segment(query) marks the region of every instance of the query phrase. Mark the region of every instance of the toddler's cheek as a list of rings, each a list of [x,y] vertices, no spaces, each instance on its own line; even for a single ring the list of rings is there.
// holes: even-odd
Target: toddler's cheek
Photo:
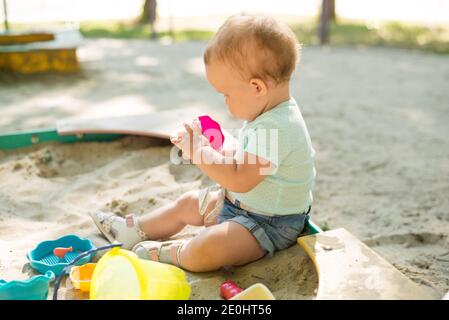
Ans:
[[[243,108],[238,108],[240,107],[236,105],[232,105],[230,108],[231,113],[236,117],[240,119],[244,114],[244,110],[241,109]]]

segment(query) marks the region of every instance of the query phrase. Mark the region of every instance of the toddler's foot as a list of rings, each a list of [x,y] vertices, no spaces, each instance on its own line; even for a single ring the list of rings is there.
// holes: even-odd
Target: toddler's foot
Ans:
[[[146,241],[140,242],[133,247],[132,251],[136,253],[139,258],[149,260],[171,264],[180,267],[180,257],[179,257],[182,246],[186,243],[186,240],[169,240],[167,241]]]
[[[136,244],[148,238],[144,232],[140,229],[137,217],[133,214],[129,214],[124,218],[118,216],[113,213],[107,212],[94,212],[89,214],[102,234],[111,242],[117,241],[123,243],[123,249],[131,249]]]

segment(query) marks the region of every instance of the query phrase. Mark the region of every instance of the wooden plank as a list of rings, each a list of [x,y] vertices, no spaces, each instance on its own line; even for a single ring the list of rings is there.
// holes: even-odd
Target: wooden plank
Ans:
[[[195,117],[201,114],[199,110],[195,108],[188,108],[190,109],[171,110],[127,116],[99,118],[81,119],[72,118],[70,119],[64,119],[57,121],[57,130],[60,135],[72,134],[95,133],[111,133],[120,134],[139,135],[156,137],[165,139],[169,139],[172,134],[180,129],[183,129],[182,122],[189,122]]]
[[[19,34],[15,35],[7,34],[0,34],[0,43],[14,39],[16,43],[7,45],[0,45],[0,71],[17,72],[17,73],[30,74],[46,72],[51,72],[70,73],[79,71],[80,67],[77,57],[76,51],[78,46],[82,45],[82,34],[77,30],[60,30],[48,35],[55,39],[47,42],[44,33],[36,35],[32,34]]]
[[[196,108],[184,108],[186,109],[160,111],[151,113],[127,116],[83,119],[70,118],[57,121],[56,128],[59,135],[66,135],[95,134],[117,134],[134,135],[154,137],[164,139],[168,139],[176,132],[184,129],[181,123],[192,121],[195,117],[207,114]],[[222,128],[222,132],[225,137],[223,148],[227,149],[237,142],[235,138],[230,132]]]
[[[51,33],[29,33],[25,34],[0,34],[0,45],[26,44],[27,43],[46,41],[51,41],[55,39],[54,35]]]
[[[81,33],[77,30],[67,29],[69,30],[57,30],[53,32],[54,40],[50,41],[29,42],[20,44],[0,46],[0,52],[27,52],[43,50],[52,50],[71,49],[75,49],[81,45],[82,45],[83,39]]]
[[[312,260],[318,272],[319,282],[317,299],[418,299],[433,299],[427,293],[379,255],[346,230],[342,228],[298,238],[298,243],[307,253]]]

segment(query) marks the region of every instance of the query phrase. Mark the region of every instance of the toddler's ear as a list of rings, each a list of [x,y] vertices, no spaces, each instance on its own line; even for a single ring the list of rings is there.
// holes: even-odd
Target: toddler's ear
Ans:
[[[252,78],[250,81],[250,85],[252,88],[255,94],[259,96],[264,96],[267,94],[268,88],[266,84],[262,79],[258,78]]]

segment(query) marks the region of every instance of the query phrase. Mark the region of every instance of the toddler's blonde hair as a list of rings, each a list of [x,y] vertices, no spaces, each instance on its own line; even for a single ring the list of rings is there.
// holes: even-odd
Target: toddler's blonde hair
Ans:
[[[271,79],[277,84],[283,83],[289,81],[294,71],[299,60],[300,50],[300,46],[294,33],[286,24],[279,22],[270,16],[254,14],[247,14],[243,13],[229,17],[220,28],[208,45],[204,53],[204,61],[206,65],[210,62],[212,58],[217,58],[221,61],[228,64],[241,73],[242,77],[248,79],[255,78],[259,78],[265,81]]]

